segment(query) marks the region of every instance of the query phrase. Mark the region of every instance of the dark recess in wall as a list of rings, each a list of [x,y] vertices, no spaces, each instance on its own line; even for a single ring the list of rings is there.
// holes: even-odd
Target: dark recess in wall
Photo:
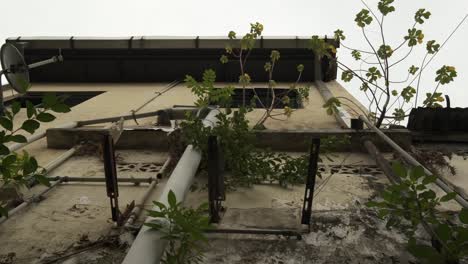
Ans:
[[[231,61],[227,64],[221,64],[219,58],[224,53],[224,49],[95,49],[65,49],[61,51],[65,59],[63,63],[49,65],[31,70],[31,78],[32,82],[153,82],[170,82],[174,80],[183,80],[187,73],[199,79],[205,69],[215,69],[217,76],[217,81],[224,82],[237,82],[240,74],[238,61]],[[277,82],[294,82],[297,78],[297,64],[304,64],[304,69],[302,81],[307,82],[314,81],[314,55],[310,50],[297,48],[299,49],[278,49],[282,55],[275,69],[274,78]],[[246,70],[255,82],[264,82],[269,79],[264,69],[264,65],[270,55],[271,49],[254,49],[248,61]],[[29,49],[25,48],[25,58],[28,63],[45,59],[57,54],[57,49]],[[333,77],[333,73],[329,74],[324,77]]]

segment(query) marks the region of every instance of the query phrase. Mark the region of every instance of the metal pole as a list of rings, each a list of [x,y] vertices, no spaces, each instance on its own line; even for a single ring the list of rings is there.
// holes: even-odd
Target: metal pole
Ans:
[[[161,168],[158,172],[157,174],[157,178],[160,179],[164,177],[166,175],[168,167],[172,160],[172,157],[168,157],[168,158],[165,162]]]
[[[145,192],[135,204],[135,206],[130,214],[130,215],[127,221],[124,226],[127,228],[131,227],[134,223],[140,214],[143,208],[146,201],[150,195],[157,184],[157,181],[153,181],[147,188]]]
[[[60,56],[54,56],[49,59],[33,63],[28,65],[28,68],[31,69],[39,67],[53,63],[60,62],[64,61],[63,60],[63,58],[60,54]]]
[[[380,130],[376,127],[364,116],[360,115],[360,119],[371,129],[375,132],[409,163],[413,166],[421,166],[424,170],[425,174],[430,175],[435,175],[427,169],[408,153],[392,140]],[[456,192],[452,189],[438,177],[435,183],[444,191],[447,193]],[[461,196],[457,192],[455,199],[463,208],[468,208],[468,202]]]
[[[60,179],[61,179],[63,183],[72,182],[104,182],[106,181],[105,177],[83,177],[61,176],[54,176],[52,177],[48,177],[49,182],[50,181],[56,181]],[[145,183],[150,183],[157,182],[157,179],[150,177],[148,178],[118,178],[118,182],[127,183],[132,183],[136,184]]]
[[[8,216],[10,217],[13,215],[14,215],[30,204],[36,200],[34,198],[28,199],[30,200],[25,201],[18,206],[14,208],[8,212]],[[37,197],[42,197],[59,184],[61,183],[61,179],[59,179],[59,180],[50,185],[49,187],[38,194]],[[9,218],[3,217],[1,217],[0,220],[0,224],[6,221]]]
[[[161,92],[157,92],[156,95],[149,99],[139,107],[137,109],[130,111],[133,113],[134,113],[138,112],[148,104],[166,92],[177,86],[179,83],[179,81],[172,81],[165,90]]]
[[[183,201],[196,173],[202,157],[202,153],[196,149],[190,144],[186,149],[166,184],[162,193],[158,201],[168,206],[167,196],[170,191],[173,191],[176,196],[178,201]],[[122,263],[125,264],[132,264],[136,263],[143,264],[150,264],[159,263],[163,255],[167,242],[166,240],[162,239],[163,234],[144,225],[141,229]],[[216,117],[220,110],[214,109],[216,110],[211,110],[203,122],[205,126],[214,126],[217,121]],[[154,220],[154,218],[148,217],[145,222],[150,222]],[[153,207],[153,210],[158,210],[158,207]]]

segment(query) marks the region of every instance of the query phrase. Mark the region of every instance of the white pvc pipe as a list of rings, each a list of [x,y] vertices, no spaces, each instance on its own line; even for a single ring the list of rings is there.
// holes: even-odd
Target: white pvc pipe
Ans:
[[[183,201],[195,176],[202,157],[202,153],[194,148],[191,144],[185,150],[182,156],[170,177],[158,201],[169,207],[169,205],[167,200],[168,192],[173,191],[178,201]],[[132,245],[122,264],[151,264],[158,263],[163,256],[167,241],[162,239],[163,234],[146,226],[143,226]],[[217,121],[216,117],[220,110],[211,110],[204,121],[204,126],[213,126]],[[149,216],[145,222],[150,222],[156,219]],[[151,210],[159,210],[156,206]]]

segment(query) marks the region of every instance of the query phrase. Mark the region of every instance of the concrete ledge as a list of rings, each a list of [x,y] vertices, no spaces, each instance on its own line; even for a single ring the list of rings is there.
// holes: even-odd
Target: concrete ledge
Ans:
[[[427,142],[460,143],[468,143],[468,133],[466,132],[418,132],[412,131],[411,134],[414,140],[414,141],[421,142]]]
[[[339,137],[350,136],[351,144],[335,150],[338,151],[359,151],[366,152],[363,146],[362,142],[364,138],[368,138],[372,140],[381,151],[391,151],[391,148],[372,131],[368,130],[338,129],[312,129],[314,130],[280,131],[276,131],[268,130],[256,132],[256,143],[259,148],[270,148],[274,150],[285,151],[308,151],[312,137],[316,137],[335,136]],[[394,129],[390,130],[383,130],[387,135],[404,149],[408,149],[411,144],[411,133],[405,129]]]
[[[148,127],[149,128],[141,127],[139,128],[124,128],[124,129],[116,145],[116,148],[121,149],[149,149],[168,150],[169,144],[167,133],[173,130],[171,129]],[[47,130],[46,134],[47,140],[47,147],[55,149],[68,149],[83,141],[100,142],[102,141],[102,136],[110,132],[108,130],[101,128],[78,128],[72,129],[52,128]]]
[[[382,151],[391,151],[388,145],[384,142],[374,133],[370,130],[363,130],[359,131],[351,129],[314,129],[312,130],[305,130],[289,131],[281,130],[275,131],[271,130],[259,131],[255,131],[256,142],[256,146],[260,148],[269,148],[273,150],[284,151],[309,151],[311,137],[338,136],[336,137],[350,136],[351,144],[334,150],[346,152],[351,151],[365,151],[362,144],[363,138],[369,138],[374,141],[377,147]],[[125,128],[119,140],[115,146],[120,149],[149,149],[168,150],[169,146],[168,132],[173,130],[169,128],[138,127],[136,128]],[[47,130],[47,143],[49,148],[64,149],[68,149],[84,140],[100,142],[103,135],[108,132],[101,128],[84,128],[66,129],[55,128]],[[404,149],[408,149],[411,144],[411,134],[408,130],[402,129],[384,130],[387,135]]]

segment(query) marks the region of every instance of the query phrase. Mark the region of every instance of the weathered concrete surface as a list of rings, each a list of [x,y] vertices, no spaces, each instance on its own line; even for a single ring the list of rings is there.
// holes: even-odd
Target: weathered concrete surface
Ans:
[[[34,263],[43,257],[50,257],[76,243],[82,235],[86,235],[91,241],[96,241],[99,237],[108,235],[114,226],[111,220],[109,199],[107,198],[105,183],[65,183],[50,191],[40,203],[31,205],[19,213],[13,216],[0,226],[0,238],[2,242],[0,249],[0,255],[6,255],[10,253],[15,253],[15,263]],[[158,167],[143,167],[147,164],[163,164],[167,157],[167,153],[156,152],[147,150],[123,150],[116,153],[118,164],[118,176],[138,178],[156,177]],[[51,173],[50,176],[71,176],[104,177],[103,165],[98,153],[86,153],[73,157]],[[139,198],[146,189],[147,184],[136,185],[121,183],[119,187],[119,201],[121,210],[125,210],[125,205]],[[144,206],[147,209],[151,208],[152,201],[158,198],[166,180],[164,180],[157,185]],[[24,194],[26,199],[46,188],[44,186],[36,186]],[[106,250],[104,254],[111,254],[112,250]],[[94,263],[90,261],[76,263]]]
[[[366,208],[364,203],[377,196],[389,182],[383,174],[369,175],[358,170],[359,166],[371,166],[375,164],[368,155],[363,154],[335,153],[333,161],[324,159],[324,167],[339,165],[349,169],[349,173],[341,173],[329,174],[330,168],[325,169],[321,179],[317,179],[313,205],[311,232],[303,236],[303,240],[298,241],[294,238],[287,239],[275,236],[257,235],[210,234],[210,245],[207,250],[205,263],[362,263],[393,263],[403,262],[407,257],[404,248],[405,238],[399,230],[386,230],[384,222],[377,217],[375,212]],[[227,209],[226,216],[221,223],[223,228],[232,228],[247,227],[251,228],[280,227],[287,229],[293,227],[297,228],[300,223],[299,211],[303,205],[304,185],[285,188],[274,185],[255,185],[250,188],[238,188],[234,191],[227,193],[225,205]],[[206,191],[203,187],[207,180],[198,177],[197,182],[198,189],[188,195],[186,205],[195,206],[208,199]],[[239,216],[240,212],[256,212],[247,217]],[[276,209],[278,213],[275,217],[270,217]]]

